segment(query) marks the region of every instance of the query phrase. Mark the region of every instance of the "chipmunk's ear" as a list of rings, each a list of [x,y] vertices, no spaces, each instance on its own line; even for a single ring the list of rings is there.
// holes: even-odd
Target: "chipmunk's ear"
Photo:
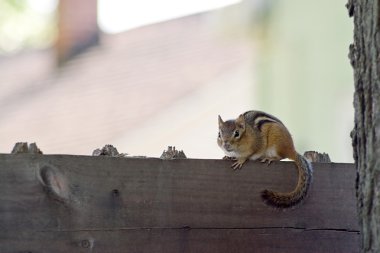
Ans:
[[[224,122],[221,117],[222,116],[218,115],[218,122],[219,126],[221,126],[225,123]]]
[[[242,113],[236,120],[236,123],[237,127],[243,130],[245,130],[245,128],[246,124],[245,119]]]

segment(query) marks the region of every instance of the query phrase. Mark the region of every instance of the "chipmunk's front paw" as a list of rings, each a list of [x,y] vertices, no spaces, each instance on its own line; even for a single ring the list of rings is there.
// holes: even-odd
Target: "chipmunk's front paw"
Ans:
[[[260,162],[268,164],[266,165],[269,166],[272,162],[273,161],[276,159],[264,158],[260,160]]]
[[[236,162],[232,164],[231,168],[235,169],[233,170],[241,169],[243,165],[246,161],[248,159],[244,158],[235,158]]]
[[[221,159],[226,160],[236,160],[236,158],[234,157],[225,156]]]

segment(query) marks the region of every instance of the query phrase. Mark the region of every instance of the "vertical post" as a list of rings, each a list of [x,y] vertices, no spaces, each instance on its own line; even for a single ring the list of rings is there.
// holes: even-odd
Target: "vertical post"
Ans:
[[[359,221],[361,229],[362,252],[380,252],[380,153],[380,40],[380,0],[371,1],[361,0],[349,0],[347,6],[349,13],[354,19],[354,42],[350,46],[349,56],[354,72],[354,77],[355,91],[354,96],[355,118],[355,126],[352,132],[352,140],[357,173],[356,186],[359,216]]]

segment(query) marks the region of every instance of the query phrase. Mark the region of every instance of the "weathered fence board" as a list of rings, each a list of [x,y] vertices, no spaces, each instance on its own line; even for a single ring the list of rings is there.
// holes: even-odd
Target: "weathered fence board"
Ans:
[[[264,189],[289,190],[295,186],[296,172],[292,162],[277,162],[268,167],[262,163],[249,162],[239,171],[231,171],[229,161],[213,160],[169,160],[53,155],[21,155],[0,155],[0,252],[106,252],[315,252],[359,252],[359,240],[354,189],[355,171],[352,164],[314,164],[314,180],[309,196],[301,206],[287,211],[278,211],[266,206],[260,199],[260,191]]]

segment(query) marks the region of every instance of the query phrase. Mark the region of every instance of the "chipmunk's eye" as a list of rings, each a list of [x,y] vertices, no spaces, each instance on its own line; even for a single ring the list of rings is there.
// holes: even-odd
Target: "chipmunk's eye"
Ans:
[[[235,138],[238,138],[240,135],[239,131],[237,130],[235,130],[234,135]]]

